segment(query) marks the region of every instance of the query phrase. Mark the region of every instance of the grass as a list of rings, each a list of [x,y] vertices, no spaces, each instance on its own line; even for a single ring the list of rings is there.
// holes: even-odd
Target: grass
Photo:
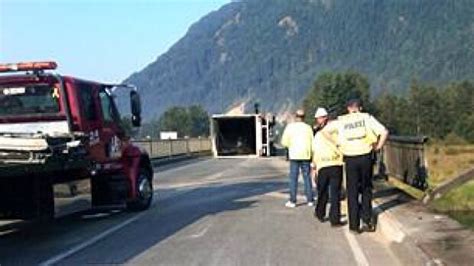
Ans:
[[[430,187],[433,188],[443,182],[448,180],[453,177],[474,166],[474,145],[457,145],[435,144],[427,146],[426,155],[428,160],[429,182]]]
[[[472,230],[474,230],[474,211],[461,211],[457,212],[449,212],[448,214],[453,218],[459,222]]]
[[[429,183],[431,189],[471,168],[474,167],[474,145],[465,144],[463,145],[450,145],[437,143],[429,146],[426,151],[427,161],[428,159]],[[474,230],[474,179],[450,191],[439,198],[434,200],[429,206],[436,211],[446,213],[457,221],[471,229]]]
[[[459,222],[470,228],[474,230],[474,180],[472,180],[450,191],[441,197],[435,200],[431,203],[431,207],[436,211],[446,213]]]
[[[474,180],[472,180],[454,189],[445,194],[441,198],[433,200],[433,206],[436,210],[444,212],[455,211],[474,211]]]

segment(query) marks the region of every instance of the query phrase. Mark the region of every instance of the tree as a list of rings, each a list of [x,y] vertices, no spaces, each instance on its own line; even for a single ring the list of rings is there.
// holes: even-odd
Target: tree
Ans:
[[[388,128],[391,133],[397,134],[400,128],[399,114],[398,109],[400,104],[399,102],[399,98],[396,96],[388,93],[384,93],[376,99],[374,104],[378,114],[377,118]]]
[[[373,109],[370,102],[369,82],[366,77],[358,73],[350,71],[339,73],[327,72],[319,75],[309,91],[303,103],[306,114],[312,114],[317,107],[325,107],[331,114],[340,115],[345,112],[345,102],[351,97],[359,97],[363,102],[365,108],[370,110]],[[307,122],[312,122],[312,116],[307,116]]]
[[[443,106],[439,91],[435,87],[419,85],[417,82],[413,82],[410,89],[409,102],[410,100],[410,108],[406,111],[410,113],[415,123],[415,135],[425,135],[440,138],[446,135],[449,130],[447,126],[448,119],[444,114],[442,108]]]
[[[194,137],[205,136],[209,136],[209,123],[210,123],[208,114],[202,107],[202,106],[195,105],[188,108],[188,113],[190,118],[191,128],[190,132],[190,136]]]
[[[146,138],[149,137],[153,139],[156,139],[160,137],[159,132],[160,132],[159,125],[159,120],[155,118],[155,119],[152,120],[144,123],[143,124],[141,128],[139,136],[142,138]]]
[[[404,135],[424,135],[440,139],[444,139],[448,136],[453,136],[461,138],[470,142],[474,142],[474,93],[474,86],[471,82],[465,81],[457,83],[453,83],[442,89],[432,86],[423,85],[413,80],[410,88],[408,97],[404,97],[386,93],[379,97],[375,103],[380,120],[392,130],[392,133]]]
[[[464,82],[452,84],[445,89],[443,93],[444,107],[445,112],[444,115],[449,119],[448,128],[449,131],[471,142],[474,142],[474,94],[472,93],[474,90],[474,84],[465,80]]]
[[[470,142],[470,143],[474,143],[474,115],[471,114],[470,116],[465,116],[461,119],[455,123],[455,125],[452,132]]]
[[[178,132],[179,137],[188,137],[209,136],[209,116],[207,112],[200,106],[191,106],[187,108],[185,107],[172,107],[165,111],[158,121],[158,126],[161,131],[174,131]]]
[[[415,134],[416,124],[412,117],[412,112],[410,112],[410,104],[406,97],[398,96],[386,92],[381,95],[377,97],[374,103],[374,107],[377,114],[377,119],[388,128],[391,134],[402,135],[411,135]]]
[[[191,130],[191,121],[186,108],[184,107],[171,107],[163,113],[159,120],[159,125],[160,131],[173,131],[178,132],[179,137],[183,137],[188,136]]]

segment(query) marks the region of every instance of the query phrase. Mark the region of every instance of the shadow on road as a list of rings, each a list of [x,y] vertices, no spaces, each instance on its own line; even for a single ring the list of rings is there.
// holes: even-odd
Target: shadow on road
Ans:
[[[394,188],[387,188],[385,189],[380,189],[376,190],[374,194],[373,195],[373,199],[385,198],[399,194],[400,192],[398,189]]]
[[[165,193],[170,195],[162,200],[158,198],[157,202],[143,217],[109,236],[105,239],[60,262],[60,264],[107,263],[124,263],[148,250],[165,239],[173,236],[177,232],[207,216],[236,211],[247,208],[252,208],[259,200],[248,198],[283,189],[287,186],[286,182],[267,180],[262,181],[256,180],[243,183],[229,184],[221,184],[190,189],[173,189],[159,190],[158,193]],[[70,244],[75,229],[78,235],[82,231],[107,229],[107,225],[132,216],[126,213],[111,212],[107,215],[91,219],[84,219],[86,212],[82,212],[58,219],[48,224],[43,224],[28,222],[21,222],[0,226],[0,261],[1,265],[14,264],[36,264],[54,255],[68,246],[61,247],[61,241]],[[46,254],[37,254],[42,252]]]
[[[375,192],[372,198],[378,203],[377,207],[373,209],[373,216],[374,224],[377,225],[378,223],[378,216],[384,212],[388,210],[407,203],[413,201],[414,199],[410,197],[400,190],[396,188],[392,187],[387,188],[379,185],[375,184]]]
[[[209,187],[196,188],[185,192],[181,191],[174,197],[170,197],[159,202],[152,213],[121,232],[120,239],[129,239],[129,244],[126,248],[114,244],[114,240],[103,244],[104,251],[115,251],[105,256],[95,256],[88,260],[72,261],[70,262],[89,263],[124,263],[148,250],[162,241],[174,235],[175,233],[205,217],[227,212],[231,212],[253,207],[257,202],[257,200],[248,198],[279,190],[287,186],[286,182],[274,182],[276,181],[264,182],[259,181],[257,182],[250,182],[227,185],[220,185]],[[78,258],[87,254],[78,254]]]

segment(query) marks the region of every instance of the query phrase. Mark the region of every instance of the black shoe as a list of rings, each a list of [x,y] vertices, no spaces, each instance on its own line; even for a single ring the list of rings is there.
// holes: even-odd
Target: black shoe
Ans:
[[[358,235],[362,233],[360,229],[349,229],[349,232],[355,235]]]
[[[318,216],[318,215],[315,211],[314,213],[314,217],[319,221],[322,223],[326,222],[328,220],[323,217]]]
[[[348,222],[337,221],[339,222],[331,223],[331,227],[341,227],[346,225],[347,223]]]
[[[375,232],[375,225],[374,225],[371,223],[364,223],[362,226],[361,230],[364,232]]]

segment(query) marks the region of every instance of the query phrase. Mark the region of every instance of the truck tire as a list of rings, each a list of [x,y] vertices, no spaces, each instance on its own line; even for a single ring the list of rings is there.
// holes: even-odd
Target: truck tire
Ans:
[[[107,192],[106,189],[107,187],[105,182],[104,181],[102,176],[94,176],[90,179],[91,187],[92,205],[93,207],[97,207],[103,205],[105,205],[107,202],[105,193]]]
[[[131,211],[141,211],[145,210],[149,208],[152,202],[153,196],[153,188],[152,177],[149,171],[145,169],[141,169],[138,177],[136,181],[136,190],[137,196],[136,200],[127,203],[127,209]]]
[[[37,190],[36,199],[38,203],[38,217],[39,221],[43,222],[47,222],[53,220],[55,213],[54,194],[53,185],[51,181],[46,178],[42,179],[37,177]]]

